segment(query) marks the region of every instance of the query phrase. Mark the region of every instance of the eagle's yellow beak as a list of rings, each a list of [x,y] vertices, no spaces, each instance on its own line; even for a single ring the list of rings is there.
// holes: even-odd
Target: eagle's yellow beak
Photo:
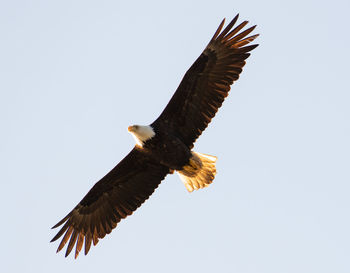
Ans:
[[[134,126],[129,126],[128,129],[129,133],[130,132],[134,131]]]

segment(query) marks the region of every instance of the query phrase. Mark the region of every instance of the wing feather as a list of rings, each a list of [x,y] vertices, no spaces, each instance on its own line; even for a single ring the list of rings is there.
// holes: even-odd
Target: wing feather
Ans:
[[[75,258],[77,258],[85,240],[85,255],[89,252],[92,242],[95,246],[101,238],[103,238],[112,231],[122,219],[133,213],[154,191],[169,172],[169,169],[153,161],[138,148],[134,148],[120,163],[98,182],[93,187],[81,201],[69,214],[56,224],[53,229],[63,224],[63,226],[53,238],[51,242],[63,237],[58,247],[57,252],[63,249],[68,241],[68,244],[65,256],[69,255],[75,246]]]
[[[75,258],[77,258],[82,248],[84,240],[84,236],[82,232],[80,232],[78,236],[77,245],[76,244]]]
[[[205,129],[213,118],[227,96],[231,85],[238,79],[246,60],[250,55],[250,51],[259,45],[253,45],[245,46],[256,38],[258,34],[247,37],[255,28],[255,25],[243,31],[241,31],[249,22],[245,21],[233,28],[238,19],[238,15],[223,29],[225,18],[221,23],[206,48],[186,73],[175,93],[159,117],[151,124],[155,128],[165,127],[177,136],[191,149],[195,141]]]
[[[89,251],[91,246],[92,240],[92,238],[90,230],[88,230],[88,231],[85,235],[85,246],[84,253],[86,256]]]

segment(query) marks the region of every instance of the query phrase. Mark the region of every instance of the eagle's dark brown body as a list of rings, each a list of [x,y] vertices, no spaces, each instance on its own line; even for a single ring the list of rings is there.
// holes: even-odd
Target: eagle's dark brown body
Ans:
[[[156,161],[172,170],[181,170],[184,166],[188,164],[190,159],[192,155],[190,148],[184,144],[182,140],[167,130],[155,129],[154,127],[155,136],[146,142],[143,146],[144,151],[148,156]]]

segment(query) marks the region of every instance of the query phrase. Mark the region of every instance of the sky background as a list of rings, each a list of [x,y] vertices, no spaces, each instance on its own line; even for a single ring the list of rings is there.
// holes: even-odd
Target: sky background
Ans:
[[[350,272],[350,182],[350,147],[349,20],[350,1],[344,1],[179,1],[0,1],[0,119],[1,243],[0,252],[2,272],[153,272],[202,272],[275,273]],[[195,151],[218,156],[216,180],[209,188],[189,194],[177,175],[168,176],[147,202],[90,251],[88,256],[81,255],[75,261],[72,254],[65,260],[63,252],[55,254],[58,243],[48,243],[57,231],[49,229],[71,210],[94,184],[120,161],[134,147],[134,140],[127,131],[127,126],[133,124],[149,124],[158,116],[174,92],[184,74],[208,43],[224,16],[230,21],[239,11],[241,20],[249,20],[251,25],[257,24],[259,47],[253,51],[241,76],[214,120],[195,145]]]

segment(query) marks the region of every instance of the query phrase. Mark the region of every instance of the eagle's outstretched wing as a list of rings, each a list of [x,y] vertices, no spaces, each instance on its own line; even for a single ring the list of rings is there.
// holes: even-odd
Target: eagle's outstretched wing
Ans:
[[[64,225],[51,242],[55,241],[64,235],[57,252],[61,250],[65,245],[69,241],[65,256],[67,257],[76,244],[75,254],[75,258],[77,257],[85,239],[85,256],[88,252],[92,243],[96,245],[99,239],[110,233],[120,220],[132,214],[154,191],[169,172],[168,168],[163,166],[147,157],[139,148],[135,147],[122,161],[97,183],[93,187],[74,209],[58,223],[53,228]]]
[[[249,28],[244,31],[240,32],[245,26],[249,22],[245,21],[231,30],[238,18],[238,14],[221,33],[225,20],[224,18],[213,37],[203,52],[186,73],[175,93],[164,110],[158,118],[152,125],[154,128],[165,126],[180,138],[188,147],[192,148],[193,144],[215,115],[228,93],[233,82],[238,79],[250,51],[259,45],[253,45],[245,46],[256,38],[258,34],[247,37],[253,30],[255,26]]]

